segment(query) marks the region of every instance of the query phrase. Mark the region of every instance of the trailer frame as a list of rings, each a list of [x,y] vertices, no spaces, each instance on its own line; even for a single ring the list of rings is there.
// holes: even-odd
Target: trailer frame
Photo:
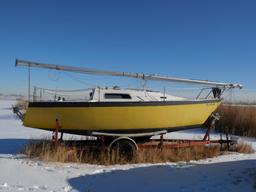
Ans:
[[[226,139],[222,139],[222,135],[219,140],[210,140],[210,134],[211,130],[215,128],[216,123],[220,118],[219,114],[216,113],[211,115],[211,117],[207,120],[208,124],[206,132],[202,140],[188,139],[167,139],[163,137],[168,131],[164,130],[154,132],[142,133],[128,134],[124,134],[97,132],[92,132],[91,135],[97,138],[95,140],[77,141],[79,144],[86,146],[101,146],[103,150],[103,148],[107,148],[110,155],[114,152],[124,155],[128,155],[130,160],[135,153],[141,149],[157,148],[161,150],[164,149],[185,148],[190,147],[201,146],[213,144],[220,144],[221,148],[226,143],[228,151],[231,145],[237,144],[237,140],[233,139],[226,135]],[[58,119],[56,119],[55,129],[53,133],[54,137],[53,136],[53,141],[56,147],[60,144],[58,134],[61,127]],[[149,139],[153,136],[160,136],[160,139]]]

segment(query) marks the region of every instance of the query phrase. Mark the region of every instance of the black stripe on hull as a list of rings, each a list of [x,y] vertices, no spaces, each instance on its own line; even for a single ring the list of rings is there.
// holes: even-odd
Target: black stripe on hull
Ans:
[[[121,106],[125,107],[134,106],[159,106],[178,105],[198,104],[206,104],[217,103],[221,101],[220,99],[214,99],[212,100],[206,100],[186,101],[188,100],[182,101],[160,101],[154,102],[156,101],[144,102],[31,102],[29,103],[29,107],[33,108],[34,107],[117,107]]]

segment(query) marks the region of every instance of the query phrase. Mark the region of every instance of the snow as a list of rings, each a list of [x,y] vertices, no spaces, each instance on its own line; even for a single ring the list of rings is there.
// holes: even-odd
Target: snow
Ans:
[[[66,192],[95,191],[158,191],[179,191],[183,192],[190,191],[256,191],[256,154],[245,154],[231,153],[213,158],[196,161],[173,163],[151,164],[100,166],[96,165],[68,163],[64,164],[60,163],[46,163],[36,160],[31,160],[27,158],[19,153],[23,146],[31,139],[46,137],[50,137],[51,133],[45,131],[27,128],[22,126],[21,122],[13,115],[10,107],[15,101],[0,101],[0,191],[28,191],[43,192],[50,191],[58,192],[62,191]],[[169,134],[165,137],[178,138],[186,138],[201,139],[205,130],[198,129],[194,130],[184,131]],[[256,141],[252,138],[241,138],[244,140],[250,142],[256,150]],[[218,138],[218,134],[213,134],[212,138]]]

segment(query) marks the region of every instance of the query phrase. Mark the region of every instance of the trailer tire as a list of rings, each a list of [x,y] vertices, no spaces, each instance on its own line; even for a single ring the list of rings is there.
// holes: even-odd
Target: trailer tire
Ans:
[[[135,154],[138,149],[138,147],[135,141],[128,137],[120,137],[111,142],[110,146],[109,144],[109,149],[111,160],[116,162],[123,161],[128,161],[128,162],[132,161],[133,158]]]

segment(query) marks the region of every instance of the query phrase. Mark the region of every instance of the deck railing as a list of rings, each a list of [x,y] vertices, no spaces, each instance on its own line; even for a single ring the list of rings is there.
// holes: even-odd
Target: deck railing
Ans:
[[[91,100],[91,97],[93,92],[93,88],[84,89],[72,90],[68,90],[52,89],[44,88],[35,86],[33,90],[33,102],[54,101],[87,101]]]

